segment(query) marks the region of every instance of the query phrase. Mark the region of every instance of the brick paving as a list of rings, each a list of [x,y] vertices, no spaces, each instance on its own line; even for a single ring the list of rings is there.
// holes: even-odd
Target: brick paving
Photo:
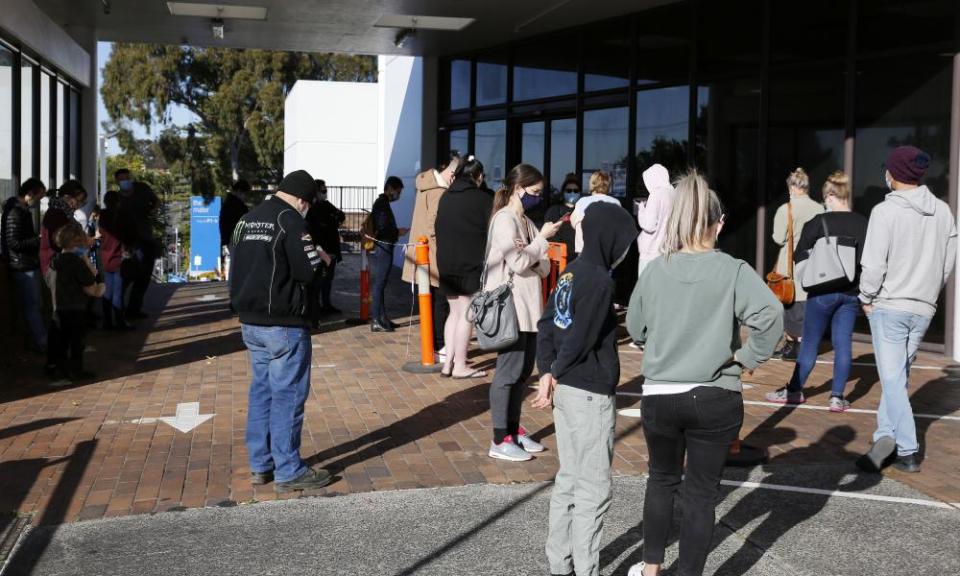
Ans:
[[[55,388],[37,376],[37,359],[21,359],[2,367],[0,393],[0,518],[8,511],[34,515],[33,522],[47,524],[209,506],[227,506],[301,495],[277,495],[271,486],[253,488],[250,484],[244,437],[249,368],[236,319],[227,309],[224,286],[215,284],[153,286],[150,297],[155,316],[143,328],[128,334],[93,332],[90,339],[89,366],[100,373],[96,382],[72,387]],[[551,415],[546,411],[524,410],[523,425],[549,449],[531,462],[518,464],[489,459],[486,455],[491,433],[487,397],[490,379],[455,380],[403,372],[401,366],[418,355],[416,325],[390,334],[372,334],[367,327],[332,321],[315,334],[311,395],[306,406],[302,452],[311,463],[335,471],[336,480],[326,488],[303,496],[483,483],[531,482],[552,479],[558,464]],[[777,464],[849,462],[869,446],[876,415],[868,413],[831,414],[826,411],[747,405],[743,434],[749,443],[770,448],[769,470],[775,473]],[[891,470],[888,475],[943,501],[960,502],[960,449],[954,439],[960,432],[960,420],[918,418],[918,429],[927,453],[922,474],[908,476]],[[960,383],[948,358],[922,353],[911,378],[916,413],[960,417]],[[617,474],[634,475],[646,472],[646,452],[638,419],[620,417],[614,467]],[[880,387],[873,366],[855,366],[847,389],[855,409],[876,410]],[[755,373],[744,397],[755,402],[788,379],[793,365],[773,360]],[[623,338],[620,408],[638,406],[640,354],[628,348]],[[174,416],[178,403],[199,402],[201,414],[216,415],[186,434],[156,418]],[[817,366],[809,383],[810,405],[826,405],[829,395],[830,364]],[[408,325],[409,293],[398,287],[389,302],[401,324]],[[856,344],[856,362],[872,363],[870,347]],[[474,352],[476,366],[492,369],[493,355]],[[337,291],[341,301],[355,297],[345,277]]]

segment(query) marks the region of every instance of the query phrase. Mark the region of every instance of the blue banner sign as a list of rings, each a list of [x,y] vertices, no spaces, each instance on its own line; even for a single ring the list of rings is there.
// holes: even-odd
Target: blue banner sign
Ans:
[[[220,248],[219,219],[221,204],[221,199],[217,197],[207,199],[200,196],[192,196],[191,200],[190,221],[190,249],[189,276],[193,277],[208,273],[218,273],[220,265]]]

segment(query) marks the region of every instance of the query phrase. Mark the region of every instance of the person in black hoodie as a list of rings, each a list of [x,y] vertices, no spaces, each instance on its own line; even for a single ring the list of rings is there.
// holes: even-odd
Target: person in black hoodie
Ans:
[[[613,270],[626,256],[638,233],[630,215],[618,207],[597,202],[587,209],[582,223],[583,249],[578,258],[565,269],[549,299],[543,315],[538,323],[537,362],[541,376],[538,393],[533,402],[535,408],[553,407],[560,464],[552,493],[546,551],[552,575],[598,574],[603,517],[610,504],[612,483],[611,469],[615,426],[615,390],[619,380],[619,362],[616,334],[618,323],[613,304],[616,287],[611,275]]]
[[[316,183],[306,171],[300,170],[286,175],[275,194],[242,217],[234,232],[235,257],[231,264],[232,270],[231,302],[239,316],[243,340],[250,353],[252,368],[252,380],[249,395],[246,440],[253,484],[265,484],[275,479],[277,492],[318,488],[330,482],[329,472],[308,468],[299,454],[305,402],[309,393],[312,349],[306,305],[306,285],[311,281],[320,262],[330,262],[330,257],[316,247],[306,228],[303,218],[316,195]]]
[[[340,227],[345,220],[346,215],[327,199],[327,188],[324,180],[316,179],[318,194],[315,202],[306,215],[308,229],[316,244],[332,258],[330,264],[321,267],[310,287],[310,298],[311,320],[313,326],[317,328],[321,314],[340,314],[340,310],[333,306],[331,299],[332,286],[337,263],[342,261]]]
[[[219,227],[221,243],[221,258],[233,259],[233,245],[231,240],[234,229],[240,220],[249,210],[241,195],[251,191],[251,185],[245,180],[240,179],[233,183],[230,191],[223,197],[219,218]],[[228,291],[230,286],[230,277],[227,273]],[[225,248],[227,253],[223,253]],[[224,269],[228,269],[225,264]]]
[[[371,332],[394,332],[395,326],[387,316],[385,297],[386,287],[392,270],[396,243],[410,231],[406,228],[398,228],[394,214],[390,204],[400,198],[404,186],[402,180],[395,176],[389,176],[384,183],[384,191],[375,201],[372,207],[371,214],[374,230],[373,229],[374,248],[370,255],[370,263],[372,271],[372,288],[370,312],[371,313]]]
[[[482,187],[484,176],[483,164],[470,154],[457,170],[454,182],[440,198],[435,226],[437,245],[437,265],[441,290],[448,302],[450,309],[444,328],[444,338],[447,354],[440,374],[457,378],[477,378],[487,376],[484,371],[468,369],[467,354],[473,325],[465,316],[473,295],[480,290],[481,273],[483,269],[489,222],[493,204],[493,196],[488,189]]]

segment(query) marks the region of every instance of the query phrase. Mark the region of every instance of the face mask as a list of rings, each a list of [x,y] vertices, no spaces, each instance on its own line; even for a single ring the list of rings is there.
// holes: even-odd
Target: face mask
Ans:
[[[131,191],[133,187],[133,180],[121,180],[119,183],[119,187],[121,191]]]
[[[542,200],[542,196],[537,196],[530,194],[524,192],[521,197],[521,203],[523,208],[526,213],[531,211],[541,204]]]
[[[893,184],[893,180],[890,178],[885,174],[884,177],[885,183],[889,191],[894,191]]]
[[[87,252],[87,248],[83,246],[77,246],[72,249],[72,251],[75,255],[79,256],[83,256],[88,253]]]
[[[581,196],[579,192],[565,192],[563,195],[565,203],[570,204],[575,204],[579,200]]]

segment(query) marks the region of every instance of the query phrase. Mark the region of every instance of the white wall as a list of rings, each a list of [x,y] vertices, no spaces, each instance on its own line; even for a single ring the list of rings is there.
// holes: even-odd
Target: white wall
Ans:
[[[398,226],[408,228],[411,224],[415,197],[415,178],[422,165],[430,164],[421,158],[422,149],[423,109],[423,64],[421,58],[404,56],[378,56],[379,117],[380,131],[378,175],[381,183],[389,176],[397,176],[404,181],[404,191],[400,199],[392,205]],[[403,251],[397,250],[395,254],[395,265],[402,265]],[[402,241],[411,242],[411,238],[403,238]]]
[[[378,133],[378,89],[376,84],[368,83],[327,82],[299,80],[294,86],[285,101],[285,139],[284,174],[302,168],[316,178],[324,179],[328,186],[378,186],[377,151]]]

